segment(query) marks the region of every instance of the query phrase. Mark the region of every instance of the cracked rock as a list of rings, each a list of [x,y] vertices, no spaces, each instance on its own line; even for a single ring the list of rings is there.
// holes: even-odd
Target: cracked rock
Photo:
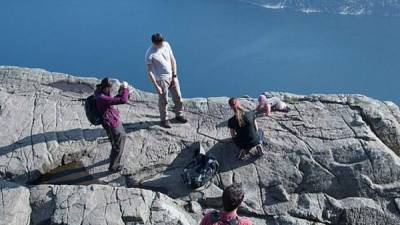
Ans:
[[[145,190],[126,188],[115,188],[108,186],[101,185],[81,186],[38,185],[31,189],[31,202],[33,210],[32,215],[32,224],[69,224],[73,225],[77,224],[96,224],[100,225],[115,224],[119,224],[123,225],[128,223],[135,224],[196,224],[196,221],[173,200],[166,196]]]
[[[31,208],[29,202],[29,195],[30,197],[29,189],[18,184],[13,183],[5,181],[0,181],[0,193],[1,191],[0,200],[1,204],[0,209],[0,225],[30,225],[30,220]]]
[[[0,66],[0,125],[5,132],[0,132],[0,176],[2,184],[2,200],[12,196],[13,204],[3,201],[11,206],[2,208],[2,214],[9,224],[198,224],[206,210],[221,209],[221,195],[224,188],[234,182],[241,182],[245,191],[245,198],[238,215],[250,217],[254,224],[344,224],[348,225],[371,224],[396,224],[400,219],[399,201],[400,179],[400,109],[394,103],[384,102],[360,95],[334,94],[327,95],[317,94],[305,96],[288,93],[267,93],[269,97],[276,96],[286,101],[292,110],[287,113],[274,111],[270,116],[257,118],[258,126],[265,131],[264,155],[240,161],[236,160],[238,150],[232,141],[227,126],[227,120],[232,116],[227,97],[195,98],[185,100],[185,116],[190,121],[186,124],[172,124],[172,130],[160,127],[157,103],[157,95],[135,89],[127,105],[118,105],[127,135],[121,173],[108,173],[110,147],[105,131],[99,126],[91,126],[86,118],[83,107],[84,99],[90,95],[99,80],[46,71],[41,69]],[[196,190],[188,189],[181,181],[181,171],[191,160],[196,149],[196,143],[200,143],[206,153],[212,155],[219,161],[220,171],[209,186]],[[242,106],[247,109],[254,109],[256,101],[247,97],[242,99]]]

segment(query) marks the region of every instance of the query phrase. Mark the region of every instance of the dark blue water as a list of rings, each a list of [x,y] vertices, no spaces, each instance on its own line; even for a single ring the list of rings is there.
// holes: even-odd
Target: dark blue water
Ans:
[[[232,0],[121,0],[117,1],[97,0],[48,0],[44,1],[0,1],[0,64],[44,68],[48,70],[86,76],[110,76],[128,81],[140,89],[154,91],[145,73],[144,54],[150,44],[150,36],[154,31],[163,33],[172,46],[177,59],[183,94],[185,97],[204,96],[238,96],[246,94],[254,96],[263,91],[284,91],[302,94],[315,93],[360,93],[383,100],[390,100],[400,103],[399,85],[400,81],[400,17],[358,16],[348,16],[321,14],[307,14],[270,10]]]

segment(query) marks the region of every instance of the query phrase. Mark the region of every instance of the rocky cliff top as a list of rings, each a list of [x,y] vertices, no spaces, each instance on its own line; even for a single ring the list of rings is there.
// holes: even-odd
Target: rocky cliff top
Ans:
[[[269,117],[258,118],[258,124],[266,134],[265,155],[241,161],[235,159],[238,150],[229,138],[227,120],[232,114],[225,97],[185,99],[186,116],[190,122],[186,124],[172,124],[173,129],[165,129],[159,126],[158,120],[157,96],[135,89],[128,104],[119,107],[127,134],[126,147],[122,162],[123,170],[120,174],[107,172],[110,146],[105,133],[100,126],[91,126],[85,116],[83,106],[84,99],[93,92],[94,85],[100,81],[95,78],[82,78],[43,70],[2,66],[0,70],[0,137],[0,180],[2,207],[0,213],[4,219],[0,224],[197,224],[207,210],[221,208],[220,198],[223,188],[233,182],[242,182],[246,194],[243,206],[239,210],[239,214],[250,218],[254,224],[399,224],[400,216],[400,109],[393,103],[380,101],[359,95],[313,95],[303,96],[286,93],[265,93],[271,96],[278,96],[286,101],[292,109],[289,113],[275,112]],[[193,156],[193,143],[200,142],[208,153],[214,155],[220,162],[220,172],[209,187],[194,191],[186,188],[180,181],[180,173]],[[255,108],[255,100],[243,97],[242,104],[249,109]]]

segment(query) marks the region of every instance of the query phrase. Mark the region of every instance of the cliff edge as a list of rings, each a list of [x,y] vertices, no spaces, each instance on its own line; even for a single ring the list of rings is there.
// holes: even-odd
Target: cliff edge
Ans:
[[[243,206],[239,210],[239,215],[248,217],[256,224],[309,225],[313,224],[354,225],[359,224],[396,225],[400,219],[400,109],[395,103],[379,101],[362,95],[313,95],[303,96],[286,93],[265,93],[271,96],[278,96],[285,100],[292,109],[289,113],[275,112],[271,116],[258,119],[259,127],[266,132],[265,156],[252,157],[244,161],[237,161],[235,157],[238,151],[230,139],[226,121],[232,114],[225,97],[185,99],[186,116],[190,121],[186,124],[172,124],[172,129],[165,129],[159,126],[157,96],[135,89],[128,103],[119,107],[127,134],[125,153],[122,161],[123,169],[121,173],[111,173],[107,172],[110,149],[106,134],[100,126],[91,126],[85,116],[83,106],[84,99],[93,92],[94,85],[100,82],[95,78],[84,78],[37,69],[0,66],[0,176],[2,224],[193,224],[198,224],[205,211],[221,207],[220,198],[223,188],[233,182],[242,182],[246,194]],[[193,155],[193,143],[200,141],[208,153],[214,155],[220,162],[220,172],[209,187],[194,191],[186,188],[180,181],[180,174]],[[249,110],[255,107],[254,99],[242,98],[242,105]]]

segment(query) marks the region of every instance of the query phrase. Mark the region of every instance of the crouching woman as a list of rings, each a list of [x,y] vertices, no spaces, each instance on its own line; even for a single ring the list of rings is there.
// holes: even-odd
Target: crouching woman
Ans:
[[[234,113],[234,116],[228,120],[228,128],[230,129],[230,133],[234,143],[237,145],[240,150],[238,155],[238,159],[243,159],[251,148],[256,147],[258,154],[261,155],[263,154],[263,150],[262,145],[264,138],[264,132],[258,128],[256,120],[256,116],[254,112],[250,111],[246,111],[241,107],[239,98],[229,98],[229,104]]]

